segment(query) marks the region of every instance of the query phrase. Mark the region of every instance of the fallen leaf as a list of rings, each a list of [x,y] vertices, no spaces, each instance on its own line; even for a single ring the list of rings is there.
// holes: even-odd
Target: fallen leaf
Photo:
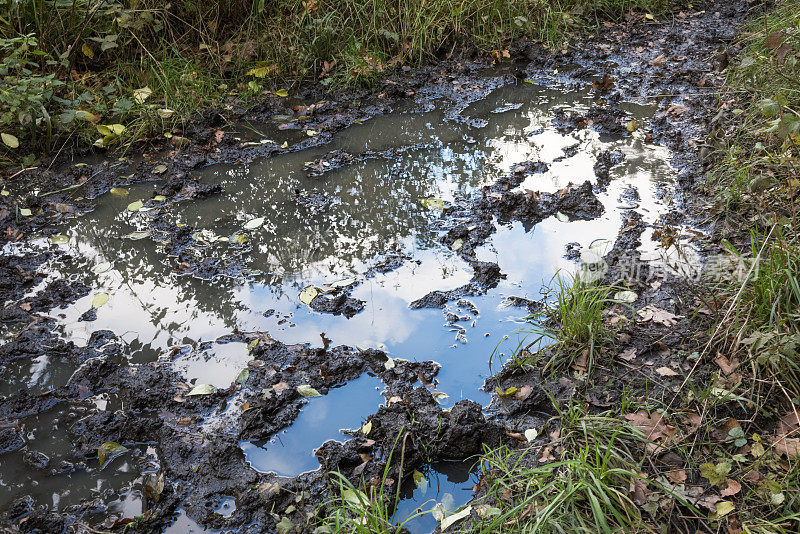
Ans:
[[[643,322],[651,321],[666,326],[674,326],[677,322],[677,318],[681,317],[659,308],[653,305],[649,305],[637,312],[637,313]]]
[[[18,138],[11,134],[6,133],[2,133],[0,136],[4,144],[9,148],[14,149],[18,148],[19,144]]]
[[[733,479],[728,478],[726,487],[721,491],[721,497],[727,497],[735,495],[740,492],[741,488],[741,484]]]
[[[214,386],[207,384],[200,384],[195,386],[192,390],[188,392],[186,396],[197,396],[213,394],[215,390]]]
[[[670,368],[665,366],[656,369],[656,371],[660,376],[670,376],[670,377],[679,375],[680,374]]]
[[[631,347],[619,354],[619,356],[622,360],[630,362],[631,361],[636,358],[637,350],[638,349]]]
[[[95,294],[91,302],[92,308],[98,308],[108,302],[109,298],[108,293],[101,293]]]
[[[304,397],[318,397],[323,396],[315,389],[308,384],[298,385],[297,390],[300,395]]]
[[[368,435],[371,431],[372,427],[372,422],[373,421],[369,420],[362,425],[361,430],[364,435]]]
[[[111,460],[127,451],[127,448],[116,442],[105,442],[97,448],[98,457],[101,467],[105,467]]]
[[[314,286],[306,286],[301,292],[299,296],[300,301],[307,305],[309,305],[319,294],[319,290]]]
[[[739,360],[735,358],[728,360],[723,354],[718,352],[716,357],[714,361],[720,368],[725,375],[729,375],[738,368],[739,364]]]
[[[264,224],[265,218],[263,217],[257,217],[259,218],[255,218],[248,221],[244,224],[244,228],[250,230],[258,228]]]
[[[660,55],[656,58],[650,61],[650,66],[660,67],[665,63],[666,59],[666,58],[663,54],[661,55]]]
[[[687,477],[685,470],[681,469],[682,470],[677,470],[669,471],[666,475],[671,482],[675,484],[682,484],[686,481]]]
[[[526,400],[530,396],[533,391],[533,387],[529,385],[523,385],[514,395],[515,399],[520,400]]]
[[[152,173],[155,174],[162,174],[167,171],[167,166],[163,164],[161,164],[156,166],[152,169]]]
[[[735,510],[735,506],[732,502],[726,501],[721,501],[716,504],[716,511],[718,517],[722,517]]]
[[[143,206],[143,201],[139,200],[129,204],[126,209],[131,212],[136,212],[140,210]]]
[[[443,533],[447,528],[464,519],[471,514],[472,507],[473,506],[469,505],[460,511],[445,517],[440,521],[440,528]]]

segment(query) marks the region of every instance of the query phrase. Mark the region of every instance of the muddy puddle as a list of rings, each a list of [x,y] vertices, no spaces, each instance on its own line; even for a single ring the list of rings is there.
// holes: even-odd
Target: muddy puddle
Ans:
[[[613,245],[628,214],[635,211],[650,225],[669,209],[673,178],[669,150],[646,142],[644,133],[653,108],[634,104],[619,106],[639,127],[634,133],[565,127],[557,117],[587,112],[594,104],[589,81],[580,89],[523,83],[501,87],[456,111],[446,100],[409,104],[341,131],[330,143],[282,154],[248,165],[215,165],[198,172],[198,185],[219,186],[221,192],[181,202],[159,196],[160,186],[142,183],[103,195],[93,211],[63,224],[59,239],[41,239],[7,247],[59,248],[63,253],[46,265],[46,277],[30,294],[59,278],[78,279],[91,288],[85,296],[49,312],[61,337],[84,346],[96,330],[111,330],[124,341],[123,354],[129,363],[167,362],[193,387],[202,383],[225,389],[252,360],[247,343],[223,338],[235,332],[266,332],[281,343],[379,348],[393,358],[441,363],[437,386],[444,407],[466,398],[487,406],[491,397],[480,388],[491,373],[489,358],[505,335],[512,334],[542,298],[542,290],[559,269],[574,273],[589,250]],[[59,439],[56,423],[28,418],[27,450],[39,450],[50,459],[47,468],[31,468],[31,462],[3,461],[0,467],[0,502],[26,493],[57,510],[83,499],[101,498],[120,516],[135,516],[142,475],[157,453],[147,447],[100,470],[82,466],[65,474],[52,472],[60,457],[69,457],[70,443]],[[266,440],[241,440],[240,446],[252,470],[290,478],[320,467],[314,452],[326,440],[347,440],[342,429],[358,429],[386,400],[380,378],[364,375],[307,400],[292,425]],[[549,194],[590,180],[603,209],[597,218],[579,218],[557,213],[536,221],[493,219],[496,230],[474,249],[473,260],[441,241],[459,220],[457,207],[467,208],[489,186],[527,162],[544,163],[536,172],[526,172],[517,189]],[[405,489],[395,518],[449,499],[460,505],[469,500],[476,476],[469,466],[436,463],[423,473],[425,482]],[[66,384],[76,366],[46,356],[11,361],[1,370],[0,395],[26,388],[35,394]],[[434,291],[450,291],[468,284],[475,274],[475,261],[496,263],[504,276],[471,295],[447,301],[442,308],[413,309],[410,305]],[[616,153],[608,180],[600,186],[595,166],[604,153]],[[407,525],[413,532],[433,531],[437,522],[427,515]],[[219,503],[218,515],[236,514],[235,499]],[[657,257],[657,247],[646,232],[641,252]],[[298,139],[297,132],[274,132],[276,143]],[[198,525],[182,512],[174,525]],[[109,300],[95,309],[92,300],[104,292]],[[206,421],[208,431],[224,431],[223,424]],[[309,307],[309,285],[317,295]],[[145,209],[132,210],[141,199]]]

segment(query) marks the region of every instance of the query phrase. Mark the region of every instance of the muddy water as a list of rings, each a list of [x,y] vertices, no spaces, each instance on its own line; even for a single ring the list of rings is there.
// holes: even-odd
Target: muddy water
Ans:
[[[505,305],[511,296],[540,300],[542,289],[559,269],[574,270],[577,263],[564,257],[568,243],[587,249],[592,243],[616,238],[625,211],[634,207],[651,224],[669,205],[659,192],[669,189],[673,177],[668,150],[644,143],[642,133],[618,139],[587,128],[564,134],[552,125],[555,109],[584,110],[592,103],[588,92],[525,84],[500,88],[455,115],[443,101],[409,106],[344,130],[328,145],[283,154],[248,166],[223,165],[206,168],[198,177],[201,182],[221,184],[223,194],[132,214],[126,205],[153,197],[153,185],[130,186],[126,198],[105,194],[94,211],[71,222],[63,231],[69,241],[55,246],[42,239],[31,246],[63,248],[70,256],[48,266],[51,278],[81,275],[94,290],[68,307],[51,311],[63,337],[85,344],[94,330],[110,329],[126,341],[125,353],[132,363],[171,359],[189,383],[226,387],[250,360],[245,344],[216,342],[231,331],[265,331],[282,342],[322,345],[322,333],[335,344],[382,348],[393,357],[441,362],[438,390],[448,393],[447,404],[466,397],[486,404],[489,398],[480,388],[490,372],[489,357],[503,337],[517,329],[527,311]],[[477,252],[480,260],[497,262],[506,278],[486,294],[468,299],[478,311],[451,302],[446,309],[410,309],[408,304],[431,291],[458,288],[473,276],[470,266],[438,241],[447,225],[436,207],[420,200],[465,201],[520,162],[539,160],[550,164],[547,172],[530,176],[521,187],[546,192],[594,178],[593,166],[600,151],[620,149],[627,159],[612,170],[613,181],[598,197],[606,208],[603,216],[589,221],[563,221],[554,216],[532,227],[520,222],[502,225]],[[312,452],[327,439],[345,439],[340,429],[355,428],[384,401],[379,380],[366,376],[330,391],[326,397],[310,399],[293,426],[266,442],[241,444],[253,469],[291,476],[319,467]],[[144,465],[112,464],[102,472],[78,471],[80,480],[4,461],[0,469],[0,502],[25,492],[56,508],[100,494],[130,516]],[[172,272],[177,263],[162,250],[169,237],[154,230],[153,217],[196,228],[197,252],[218,268],[181,277]],[[45,358],[8,365],[2,372],[1,395],[26,387],[36,393],[65,383],[74,368]],[[468,501],[472,484],[468,470],[434,465],[426,475],[429,488],[408,490],[398,512],[410,511],[448,492],[457,504]],[[350,296],[365,302],[364,310],[350,318],[314,312],[298,298],[308,284],[319,286],[351,278],[358,284]],[[54,462],[71,448],[54,434],[53,440],[33,437],[28,448],[45,452]],[[356,156],[348,165],[316,166],[322,173],[309,173],[308,165],[336,149]],[[97,292],[108,292],[110,299],[89,322],[83,316]],[[383,273],[369,270],[399,252],[406,258],[399,267]],[[629,105],[631,117],[646,125],[651,108]],[[434,528],[424,517],[411,525],[420,532]],[[445,323],[447,311],[463,317],[456,325]],[[29,420],[25,427],[49,428],[53,423]],[[644,252],[656,254],[656,246],[645,237]],[[248,230],[248,222],[264,217],[263,225]],[[111,268],[99,274],[92,270],[107,261]],[[146,465],[147,449],[140,453]]]

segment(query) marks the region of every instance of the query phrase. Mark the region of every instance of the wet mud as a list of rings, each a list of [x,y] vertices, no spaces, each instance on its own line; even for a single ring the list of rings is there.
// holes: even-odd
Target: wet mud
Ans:
[[[704,326],[688,280],[664,273],[651,256],[669,228],[692,225],[690,192],[704,174],[699,145],[713,116],[716,88],[721,82],[718,50],[735,55],[732,39],[749,6],[743,2],[721,2],[653,24],[638,19],[602,27],[596,34],[555,54],[534,43],[513,43],[510,63],[494,65],[462,58],[387,76],[379,91],[326,94],[311,86],[288,99],[270,99],[254,109],[208,110],[166,139],[138,147],[122,159],[113,154],[53,157],[5,182],[12,195],[0,197],[0,289],[4,340],[0,350],[0,462],[0,473],[2,526],[23,532],[107,531],[180,532],[202,528],[271,533],[281,521],[310,532],[335,491],[327,472],[338,471],[356,484],[404,485],[413,471],[473,457],[486,445],[517,444],[519,432],[554,415],[552,400],[565,401],[587,384],[579,377],[541,376],[536,370],[485,368],[500,336],[519,328],[502,309],[525,315],[541,310],[543,298],[517,281],[541,272],[525,268],[547,254],[545,267],[584,264],[592,249],[580,225],[608,219],[614,231],[600,254],[607,283],[623,283],[636,293],[636,308],[654,305],[675,315],[674,325],[635,321],[619,330],[619,353],[634,349],[638,357],[600,369],[602,386],[586,392],[596,409],[616,403],[614,383],[625,382],[640,393],[677,388],[683,376],[661,377],[654,370],[665,365],[681,370],[701,339],[686,334]],[[520,134],[535,143],[538,135],[561,135],[556,155],[471,162],[476,168],[506,166],[433,200],[425,188],[358,218],[365,200],[385,192],[357,174],[361,197],[345,206],[347,186],[337,186],[336,177],[375,165],[383,179],[414,186],[413,180],[397,169],[432,143],[424,135],[387,143],[376,134],[358,151],[348,134],[411,103],[462,131],[465,154],[491,121],[520,109],[513,100],[482,115],[474,110],[495,93],[515,95],[533,83],[564,93],[588,94],[579,109],[555,105],[541,124]],[[165,297],[196,311],[188,318],[146,302],[141,307],[173,332],[131,335],[137,328],[134,306],[109,318],[106,306],[92,304],[96,277],[113,277],[98,267],[102,256],[93,247],[102,249],[110,264],[145,257],[142,264],[165,280],[180,280],[182,291]],[[285,475],[258,467],[258,456],[269,453],[315,405],[363,380],[376,404],[333,407],[347,411],[349,427],[331,429],[337,438],[307,446],[317,467]],[[301,179],[281,185],[284,196],[263,208],[263,225],[278,244],[238,236],[258,212],[236,221],[239,229],[209,231],[209,218],[220,229],[241,214],[192,212],[192,207],[224,202],[247,177],[235,169],[283,158],[300,168]],[[324,263],[307,250],[324,247],[310,241],[297,247],[309,257],[273,260],[300,238],[279,233],[294,215],[307,233],[336,226],[344,209],[353,213],[343,224],[359,229],[368,219],[380,228],[403,213],[425,230],[391,227],[377,245],[369,232],[347,234],[354,252],[345,268],[327,266],[323,276],[305,275],[307,266]],[[379,289],[412,279],[413,290],[403,295],[403,313],[425,318],[413,340],[362,346],[356,343],[384,310],[373,298]],[[668,157],[676,179],[655,184],[650,192],[616,184],[627,165],[636,165],[632,146]],[[133,231],[99,246],[110,226],[98,226],[96,240],[75,249],[58,247],[59,237],[96,222],[113,201],[114,187],[132,191],[113,208]],[[238,295],[268,278],[275,307],[246,309],[253,298],[228,303],[218,295]],[[463,345],[481,352],[481,363],[441,361],[444,329],[452,351]],[[585,153],[581,134],[599,140],[583,171],[561,166]],[[306,307],[281,307],[289,287],[295,294],[313,285]],[[677,233],[699,256],[713,249],[709,239],[693,239]],[[535,230],[544,244],[515,251],[515,241]],[[528,385],[527,395],[501,399],[490,391]],[[97,452],[108,442],[125,448],[101,465]],[[205,307],[232,311],[217,325]],[[165,292],[165,284],[151,283],[139,294]],[[142,202],[132,215],[124,209],[137,193]],[[235,125],[260,124],[255,138]],[[426,210],[419,216],[411,210],[425,193]],[[388,332],[405,327],[399,319],[389,318]],[[189,336],[183,322],[208,333]],[[15,202],[31,210],[31,217],[19,216]],[[217,358],[228,366],[196,366]],[[214,289],[208,303],[196,296]],[[413,235],[426,246],[407,246]],[[610,311],[631,316],[629,306]],[[631,276],[630,262],[644,267]],[[237,320],[249,311],[257,319]],[[264,193],[255,189],[236,199]]]

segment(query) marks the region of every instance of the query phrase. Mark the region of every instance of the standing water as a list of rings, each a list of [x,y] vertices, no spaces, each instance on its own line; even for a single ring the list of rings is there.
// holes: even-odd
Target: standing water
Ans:
[[[491,397],[480,388],[491,373],[488,359],[504,335],[516,331],[528,311],[508,305],[512,296],[537,301],[555,272],[577,268],[566,251],[585,249],[599,240],[614,242],[627,210],[636,209],[649,224],[669,207],[658,191],[667,190],[674,176],[667,149],[645,143],[644,134],[608,135],[587,127],[566,131],[553,125],[557,111],[583,112],[593,104],[588,89],[576,91],[528,84],[500,88],[456,113],[438,100],[427,107],[409,105],[337,133],[332,142],[245,165],[214,165],[198,172],[201,183],[221,185],[222,194],[144,211],[128,211],[129,203],[153,198],[153,185],[131,185],[125,197],[109,194],[97,200],[97,209],[67,223],[65,243],[53,244],[43,238],[26,245],[39,248],[58,247],[69,253],[47,264],[47,279],[81,276],[93,291],[63,309],[51,310],[61,337],[86,345],[93,331],[109,329],[125,340],[124,356],[132,363],[167,361],[191,384],[230,385],[251,358],[246,344],[220,340],[233,332],[267,332],[279,342],[342,345],[385,350],[392,358],[441,363],[437,389],[450,395],[446,403],[469,398],[486,405]],[[468,283],[473,274],[471,266],[440,240],[448,226],[441,207],[468,202],[519,163],[540,161],[548,164],[547,171],[528,176],[519,188],[552,193],[570,184],[596,181],[594,166],[601,151],[619,150],[626,158],[611,170],[611,183],[597,194],[605,213],[591,221],[552,216],[535,225],[495,221],[498,230],[476,251],[479,260],[497,263],[505,276],[493,289],[439,309],[411,309],[409,304],[435,290],[451,290]],[[139,513],[141,476],[157,461],[156,452],[144,445],[134,454],[100,469],[62,470],[53,467],[72,447],[59,433],[58,411],[24,420],[27,447],[6,455],[0,469],[0,503],[27,494],[57,510],[81,500],[100,497],[126,518]],[[291,427],[265,441],[240,443],[251,469],[291,477],[320,467],[313,453],[327,439],[347,440],[341,429],[355,429],[384,402],[380,379],[364,376],[307,402]],[[424,483],[404,490],[398,516],[446,495],[457,505],[469,501],[474,480],[470,467],[435,464],[425,474]],[[69,363],[44,356],[34,360],[17,360],[0,369],[0,394],[7,395],[25,387],[35,394],[65,384],[74,370]],[[315,311],[300,298],[306,286],[322,287],[342,281],[355,286],[349,296],[364,304],[355,314],[337,315]],[[172,227],[193,227],[192,253],[205,259],[201,267],[185,274],[165,250]],[[22,457],[39,451],[48,456],[51,465],[38,470]],[[629,116],[645,127],[651,108],[629,105]],[[427,532],[436,527],[427,516],[406,526]],[[105,292],[111,298],[90,317],[94,295]],[[236,514],[235,501],[220,503],[226,514]],[[645,237],[643,252],[652,254],[657,247]],[[182,513],[178,523],[192,521]]]

